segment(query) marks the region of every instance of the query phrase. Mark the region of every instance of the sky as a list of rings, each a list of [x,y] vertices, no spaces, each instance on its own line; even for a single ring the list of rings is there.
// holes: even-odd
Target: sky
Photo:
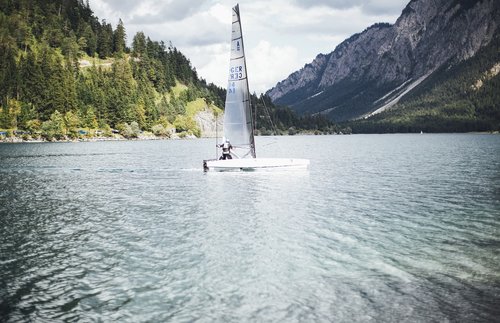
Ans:
[[[375,23],[382,22],[394,23],[410,0],[239,0],[250,90],[259,94],[265,92],[306,64],[311,63],[318,54],[327,54],[333,51],[337,45],[352,35],[360,32]],[[231,9],[238,0],[89,0],[91,8],[100,20],[104,19],[115,28],[120,18],[123,22],[127,33],[127,41],[130,47],[134,35],[141,30],[154,41],[170,42],[188,58],[200,77],[221,87],[226,88],[227,84],[230,49],[231,19]]]

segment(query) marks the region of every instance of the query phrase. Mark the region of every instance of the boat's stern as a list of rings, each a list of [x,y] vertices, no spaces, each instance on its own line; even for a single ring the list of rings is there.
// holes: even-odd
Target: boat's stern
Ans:
[[[209,171],[208,162],[209,161],[211,160],[203,160],[203,171],[205,172]]]

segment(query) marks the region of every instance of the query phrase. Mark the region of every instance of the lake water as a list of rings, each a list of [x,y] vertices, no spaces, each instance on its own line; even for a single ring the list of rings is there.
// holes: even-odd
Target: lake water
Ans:
[[[500,315],[500,135],[418,135],[378,135],[257,137],[257,156],[309,158],[312,162],[308,171],[282,172],[203,173],[202,160],[216,156],[214,139],[160,141],[0,144],[0,321],[15,322],[91,321],[174,322],[199,321],[361,322],[498,321]]]

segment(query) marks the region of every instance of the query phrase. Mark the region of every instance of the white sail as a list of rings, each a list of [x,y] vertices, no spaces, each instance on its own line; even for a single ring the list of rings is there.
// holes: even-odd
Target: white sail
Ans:
[[[237,5],[233,8],[232,17],[231,51],[228,83],[225,106],[224,125],[224,134],[227,140],[229,140],[233,147],[240,149],[238,155],[241,157],[256,157],[255,152],[252,115],[245,57],[240,17],[239,6]]]

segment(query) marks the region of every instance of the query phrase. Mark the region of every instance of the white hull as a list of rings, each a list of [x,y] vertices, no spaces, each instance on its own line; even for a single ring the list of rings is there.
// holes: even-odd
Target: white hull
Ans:
[[[268,170],[280,170],[303,169],[307,169],[310,163],[308,159],[275,158],[274,158],[246,158],[242,159],[214,160],[208,160],[204,161],[204,171],[245,171]]]

